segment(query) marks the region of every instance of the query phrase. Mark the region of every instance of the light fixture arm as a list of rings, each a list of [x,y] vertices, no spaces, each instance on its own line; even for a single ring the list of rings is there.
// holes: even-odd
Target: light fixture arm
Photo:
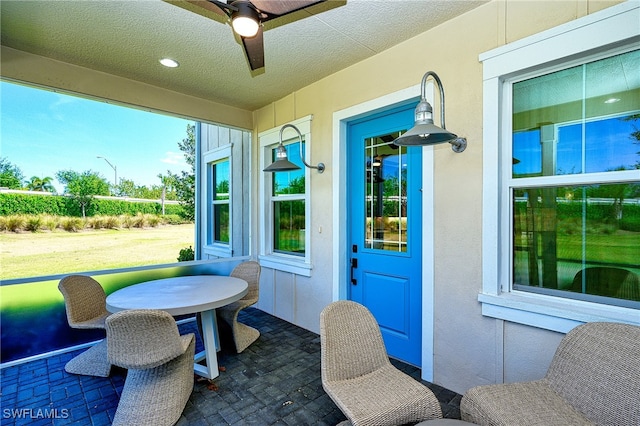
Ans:
[[[399,146],[424,146],[433,145],[446,142],[450,143],[453,151],[457,153],[463,152],[466,149],[467,143],[466,139],[446,130],[445,119],[445,97],[442,83],[436,72],[429,71],[423,75],[421,83],[421,99],[415,109],[415,123],[413,127],[394,140],[394,143]],[[427,100],[426,91],[426,82],[429,77],[433,78],[439,90],[440,100],[440,111],[441,127],[434,125],[433,114],[433,109],[431,105]]]
[[[445,122],[445,98],[443,86],[440,79],[436,73],[432,71],[428,71],[428,72],[424,74],[421,84],[421,101],[427,102],[426,91],[426,82],[429,76],[433,77],[438,86],[440,99],[440,109],[441,125],[443,129],[446,129]]]
[[[427,102],[426,97],[426,82],[429,76],[433,77],[439,89],[440,103],[440,107],[441,127],[446,130],[445,119],[445,98],[443,86],[440,79],[436,73],[432,71],[429,71],[423,75],[421,86],[421,102]],[[459,153],[465,151],[467,144],[467,140],[463,137],[458,137],[449,141],[454,152]]]
[[[295,126],[291,124],[286,124],[281,127],[280,132],[280,145],[283,145],[283,133],[286,128],[290,128],[296,131],[298,135],[300,142],[300,158],[303,163],[307,168],[316,169],[319,171],[317,172],[322,174],[325,169],[324,163],[319,163],[315,166],[309,164],[305,161],[302,149],[303,139],[302,135],[299,129]]]

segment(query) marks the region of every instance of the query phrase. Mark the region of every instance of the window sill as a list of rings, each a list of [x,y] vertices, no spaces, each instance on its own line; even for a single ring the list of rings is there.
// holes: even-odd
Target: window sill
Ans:
[[[484,293],[479,294],[478,299],[482,305],[482,314],[485,316],[563,333],[567,332],[576,326],[585,322],[602,321],[619,322],[640,325],[640,310],[567,299],[560,299],[556,297],[518,292],[513,292],[496,295]]]
[[[232,251],[229,246],[217,246],[212,245],[208,246],[203,246],[203,253],[210,256],[214,256],[222,258],[232,257]]]
[[[309,277],[311,276],[312,265],[303,261],[305,260],[298,260],[283,256],[275,255],[263,255],[258,257],[260,265],[264,267],[291,273],[302,276]]]

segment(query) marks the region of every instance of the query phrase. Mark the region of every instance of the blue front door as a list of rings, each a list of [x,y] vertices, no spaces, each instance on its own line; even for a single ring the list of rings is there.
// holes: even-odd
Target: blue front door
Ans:
[[[348,236],[350,259],[349,298],[366,306],[373,314],[380,326],[387,350],[390,356],[417,366],[421,365],[421,335],[422,217],[421,213],[422,205],[421,185],[422,181],[422,149],[418,147],[400,147],[391,143],[395,138],[413,126],[415,102],[350,123],[348,130]]]

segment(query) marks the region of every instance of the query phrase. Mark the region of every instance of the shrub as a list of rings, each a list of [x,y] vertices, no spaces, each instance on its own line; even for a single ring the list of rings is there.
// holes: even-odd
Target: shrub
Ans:
[[[56,229],[59,225],[58,216],[44,215],[42,218],[43,228],[48,229],[46,230],[52,231]]]
[[[90,217],[85,219],[73,216],[59,216],[44,214],[37,215],[16,215],[0,216],[0,231],[5,231],[18,232],[24,230],[34,232],[45,229],[51,231],[60,228],[71,232],[75,232],[84,228],[99,229],[117,229],[121,227],[129,229],[133,227],[142,228],[146,226],[156,227],[162,224],[169,224],[173,225],[189,223],[177,215],[159,216],[155,214],[138,214],[134,216],[129,215],[111,216],[101,215]]]
[[[176,259],[179,261],[190,261],[194,260],[195,256],[194,250],[193,250],[191,246],[187,248],[181,249],[179,253],[179,257]]]
[[[621,229],[628,231],[640,232],[640,214],[635,216],[626,216],[621,219],[619,225]]]
[[[41,214],[45,213],[55,215],[60,215],[67,214],[65,208],[68,197],[47,195],[48,194],[31,194],[9,193],[0,193],[0,215],[5,216],[23,214]]]
[[[125,228],[129,229],[133,227],[133,222],[134,220],[132,216],[130,215],[122,215],[121,217],[120,215],[120,220],[121,226],[125,227]]]
[[[21,215],[11,215],[6,218],[6,230],[13,232],[17,232],[24,229],[26,222],[25,217]]]
[[[102,216],[95,216],[93,217],[87,218],[87,226],[90,228],[95,229],[99,229],[103,228],[103,223]]]
[[[149,226],[153,227],[157,227],[160,224],[161,220],[159,216],[155,215],[146,215],[146,220]]]
[[[120,221],[118,217],[116,216],[107,216],[105,217],[104,218],[104,227],[107,229],[116,229],[120,227]]]
[[[176,225],[185,223],[189,223],[183,219],[180,215],[176,214],[170,214],[162,216],[164,223],[171,225]]]
[[[43,224],[42,219],[42,217],[38,215],[28,215],[25,219],[26,224],[25,225],[25,229],[32,232],[36,232],[40,230],[41,230]]]
[[[64,217],[61,221],[61,225],[63,229],[69,232],[76,232],[84,228],[84,222],[82,218],[76,217]]]
[[[132,217],[132,223],[134,227],[138,228],[142,228],[144,227],[146,223],[146,219],[144,215],[142,214],[137,214],[136,216]]]

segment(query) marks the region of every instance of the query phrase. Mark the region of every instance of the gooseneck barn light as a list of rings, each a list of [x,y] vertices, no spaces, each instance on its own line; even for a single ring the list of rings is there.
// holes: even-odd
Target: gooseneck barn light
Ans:
[[[291,124],[284,124],[280,130],[279,144],[276,149],[276,160],[262,171],[267,172],[274,172],[300,170],[300,167],[288,160],[286,149],[283,144],[283,133],[286,128],[291,128],[297,132],[300,142],[300,156],[301,160],[306,167],[318,170],[318,173],[322,173],[325,169],[325,165],[319,162],[317,166],[310,165],[305,162],[302,150],[303,139],[300,130],[295,126]]]
[[[450,143],[454,152],[460,153],[466,149],[467,143],[466,138],[461,138],[445,129],[445,103],[444,90],[441,82],[436,73],[430,71],[423,75],[421,86],[421,99],[415,110],[415,126],[393,141],[395,145],[404,146],[421,146],[438,144],[446,142]],[[441,128],[433,124],[433,111],[432,107],[426,99],[426,81],[430,76],[434,79],[439,89],[441,108]]]

